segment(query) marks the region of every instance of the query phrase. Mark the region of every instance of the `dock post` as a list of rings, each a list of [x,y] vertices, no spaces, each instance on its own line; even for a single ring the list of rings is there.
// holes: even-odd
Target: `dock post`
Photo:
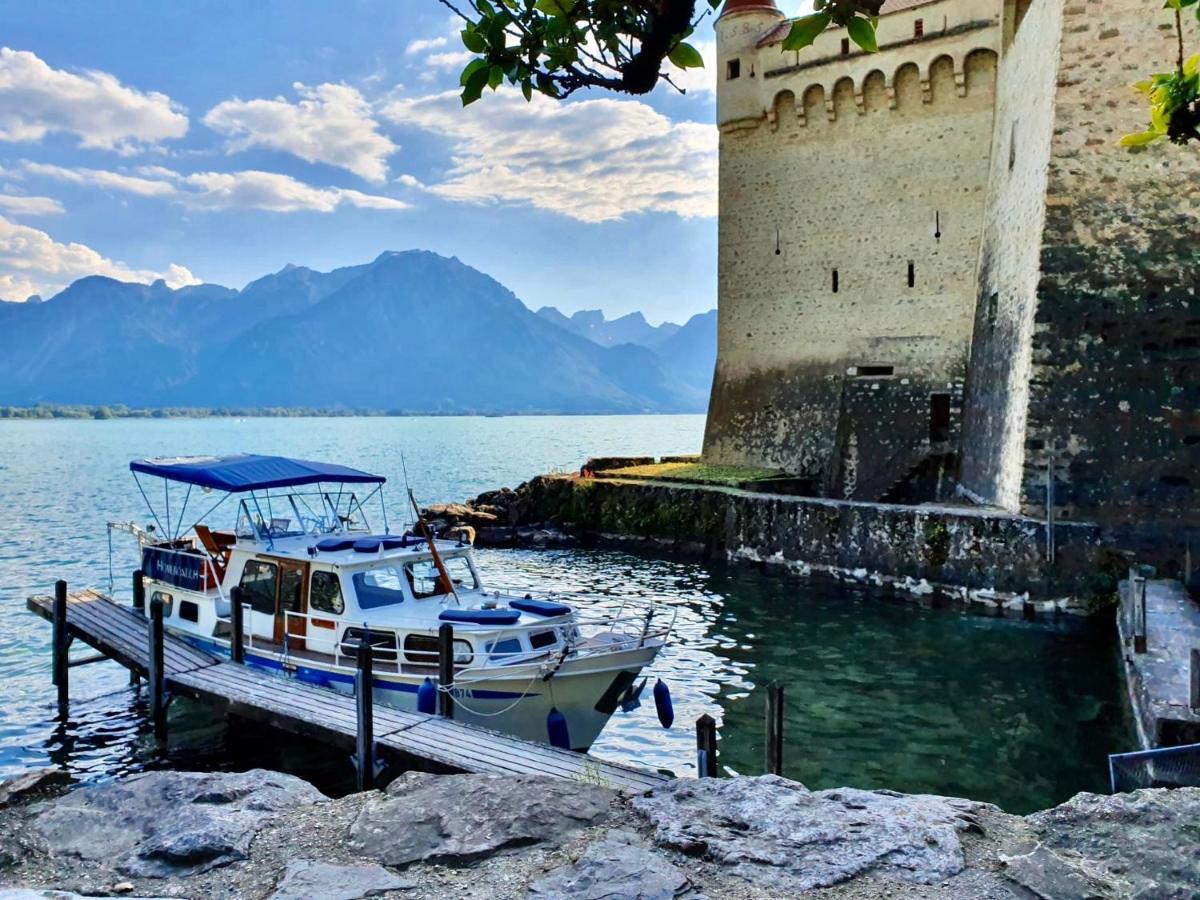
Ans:
[[[139,613],[144,615],[146,610],[145,597],[145,587],[143,573],[141,569],[134,569],[132,577],[132,605],[134,610]]]
[[[373,737],[373,652],[368,632],[365,632],[360,639],[357,655],[356,690],[357,722],[356,747],[357,786],[359,793],[374,788],[375,769],[375,743]]]
[[[1135,619],[1133,627],[1134,637],[1134,653],[1139,654],[1147,653],[1146,577],[1136,574],[1131,580],[1132,606],[1132,613]]]
[[[1200,713],[1200,649],[1193,648],[1190,652],[1190,705],[1192,710]]]
[[[717,731],[715,718],[705,713],[696,722],[698,774],[700,778],[708,778],[717,777]]]
[[[164,741],[167,735],[164,658],[164,604],[161,596],[155,594],[150,603],[150,615],[148,669],[147,675],[154,734],[157,740]]]
[[[242,601],[242,589],[238,586],[233,586],[230,591],[230,616],[231,634],[230,641],[231,661],[237,664],[244,664],[244,611]]]
[[[67,622],[67,585],[64,580],[56,581],[52,617],[52,681],[57,689],[57,700],[60,712],[66,711],[69,701],[69,675],[68,654],[70,643]]]
[[[454,719],[454,699],[451,693],[454,681],[453,655],[454,635],[453,626],[449,623],[443,623],[439,628],[438,637],[439,645],[439,714],[447,718]]]
[[[768,686],[766,702],[766,769],[768,774],[783,775],[783,726],[784,692],[782,685],[773,683]]]

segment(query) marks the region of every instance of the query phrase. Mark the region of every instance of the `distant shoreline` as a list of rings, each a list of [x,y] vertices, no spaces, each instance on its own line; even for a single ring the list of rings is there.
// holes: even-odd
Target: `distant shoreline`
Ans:
[[[195,408],[189,407],[133,408],[118,404],[104,405],[46,405],[31,406],[0,406],[0,420],[30,420],[41,421],[59,419],[70,420],[256,418],[342,418],[375,417],[407,418],[422,417],[488,417],[666,415],[705,415],[705,410],[658,411],[654,410],[630,411],[598,410],[513,410],[509,411],[477,410],[440,411],[273,407],[238,407]]]

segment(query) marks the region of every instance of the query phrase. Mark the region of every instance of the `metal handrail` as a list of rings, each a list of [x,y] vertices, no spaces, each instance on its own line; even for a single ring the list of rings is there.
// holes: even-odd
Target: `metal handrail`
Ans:
[[[468,637],[494,644],[527,632],[555,631],[556,645],[548,648],[495,653],[485,650],[477,643],[472,643],[472,661],[458,671],[466,674],[510,667],[516,662],[536,663],[561,653],[564,644],[570,652],[581,658],[636,649],[655,639],[666,641],[673,630],[679,610],[673,607],[669,622],[664,626],[650,627],[656,606],[652,605],[647,615],[598,618],[586,621],[575,619],[489,628],[484,626],[456,631],[456,640],[464,640]],[[268,615],[257,611],[248,603],[243,603],[244,647],[279,652],[285,661],[289,656],[289,637],[293,637],[288,626],[295,620],[306,622],[304,640],[332,643],[332,650],[313,651],[333,658],[333,668],[352,670],[357,666],[355,655],[342,652],[345,630],[354,628],[381,633],[385,631],[397,636],[397,626],[366,622],[353,622],[329,613],[284,611],[284,641],[282,645],[273,640],[276,615],[269,614],[270,640],[255,634],[255,618]],[[387,649],[396,651],[398,666],[405,661],[436,666],[439,656],[436,651],[406,650],[396,641]],[[606,627],[618,640],[593,648],[580,647],[586,640],[596,635],[582,635],[580,627],[592,630]],[[315,619],[335,622],[335,629],[314,635],[306,623]],[[215,638],[221,646],[231,646],[232,639]],[[614,629],[619,625],[634,626],[633,630],[619,632]],[[484,665],[474,664],[481,659]]]

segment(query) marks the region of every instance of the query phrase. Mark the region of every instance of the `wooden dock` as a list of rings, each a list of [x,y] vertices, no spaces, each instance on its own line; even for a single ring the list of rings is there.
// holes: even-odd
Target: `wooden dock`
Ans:
[[[407,767],[442,772],[542,775],[602,784],[621,790],[639,792],[655,788],[668,780],[663,775],[520,739],[437,716],[405,712],[377,704],[373,709],[373,738],[379,756]],[[352,750],[358,739],[357,698],[209,655],[168,634],[163,637],[163,680],[165,689],[173,696],[185,696],[210,704],[217,710]],[[83,641],[107,657],[144,676],[149,673],[151,629],[147,617],[90,589],[66,595],[66,629],[69,636]],[[53,622],[54,596],[29,597],[27,608]]]

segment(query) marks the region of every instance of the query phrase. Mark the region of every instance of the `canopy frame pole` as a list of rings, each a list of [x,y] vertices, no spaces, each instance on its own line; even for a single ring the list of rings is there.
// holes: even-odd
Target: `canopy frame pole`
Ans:
[[[182,523],[189,502],[192,485],[189,484],[186,492],[184,501],[180,511],[177,523],[176,522],[175,532],[172,536],[173,540],[178,538],[182,532]]]
[[[148,498],[145,491],[138,478],[136,472],[134,472],[134,478],[140,492],[147,507],[158,526],[165,534],[166,531],[158,517],[157,514]]]

